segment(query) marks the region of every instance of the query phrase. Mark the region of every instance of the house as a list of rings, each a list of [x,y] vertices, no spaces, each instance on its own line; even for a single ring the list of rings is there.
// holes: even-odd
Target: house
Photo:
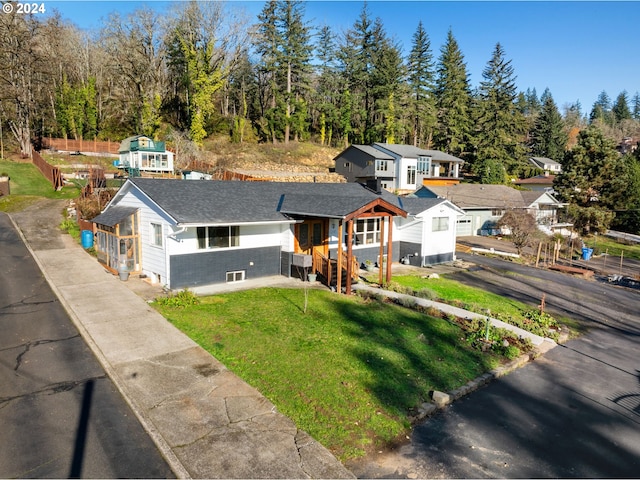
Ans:
[[[538,191],[545,191],[553,195],[554,191],[553,186],[556,175],[547,173],[535,176],[530,178],[522,179],[515,181],[515,185],[523,187],[531,190]]]
[[[126,170],[130,174],[136,174],[142,172],[167,173],[173,173],[174,169],[174,156],[173,152],[167,150],[164,142],[160,141],[156,141],[144,135],[137,135],[128,138],[122,141],[119,148],[119,160],[114,162],[115,167]]]
[[[530,157],[529,162],[534,165],[534,166],[543,170],[547,173],[552,173],[556,174],[561,172],[561,164],[555,161],[548,158],[542,157]]]
[[[440,198],[399,197],[399,204],[408,214],[406,218],[400,217],[396,218],[398,236],[400,240],[399,247],[400,259],[402,263],[417,266],[425,266],[449,262],[455,260],[456,227],[458,218],[464,216],[465,212],[447,200]]]
[[[461,212],[449,202],[439,199],[409,199],[407,205],[411,213],[403,208],[405,200],[382,190],[375,191],[357,183],[292,183],[158,179],[134,177],[128,179],[102,213],[93,219],[97,230],[95,246],[99,261],[113,273],[121,269],[146,275],[153,282],[177,289],[278,275],[301,277],[308,273],[317,273],[320,280],[340,291],[343,285],[349,293],[351,284],[357,278],[359,265],[368,261],[382,265],[379,275],[391,279],[391,263],[411,255],[411,263],[428,264],[452,259],[455,248],[454,230],[456,217]],[[436,224],[436,236],[428,237]]]
[[[464,211],[465,215],[457,219],[457,236],[486,235],[497,234],[501,233],[494,226],[507,210],[514,209],[524,210],[534,215],[541,226],[551,227],[556,222],[558,209],[563,205],[547,192],[517,190],[505,185],[463,184],[448,186],[425,186],[416,191],[414,195],[419,198],[441,198],[446,199]]]
[[[405,192],[412,192],[424,184],[444,185],[458,183],[459,179],[460,168],[464,161],[458,158],[436,150],[427,150],[409,145],[400,145],[381,143],[375,143],[371,145],[352,145],[335,157],[335,171],[345,177],[348,182],[366,183],[373,180],[379,181],[382,187],[390,191]]]

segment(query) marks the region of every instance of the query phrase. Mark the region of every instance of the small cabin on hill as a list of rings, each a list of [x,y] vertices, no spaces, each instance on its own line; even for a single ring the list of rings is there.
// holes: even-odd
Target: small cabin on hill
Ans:
[[[142,135],[137,135],[125,139],[121,143],[119,149],[119,160],[114,162],[114,166],[127,171],[129,174],[134,173],[146,172],[161,173],[173,173],[174,169],[174,154],[166,149],[165,142],[153,140],[149,137]]]

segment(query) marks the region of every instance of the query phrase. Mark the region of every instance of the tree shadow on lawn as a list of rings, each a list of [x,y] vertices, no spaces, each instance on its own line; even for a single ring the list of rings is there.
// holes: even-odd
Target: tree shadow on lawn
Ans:
[[[461,328],[442,319],[438,319],[400,306],[384,304],[376,300],[370,300],[365,303],[335,302],[335,308],[346,321],[343,328],[345,334],[358,340],[349,352],[369,373],[361,382],[386,408],[400,416],[406,416],[412,408],[429,399],[432,390],[450,390],[456,388],[492,368],[490,355],[474,350],[466,344]],[[384,308],[387,313],[380,312]]]

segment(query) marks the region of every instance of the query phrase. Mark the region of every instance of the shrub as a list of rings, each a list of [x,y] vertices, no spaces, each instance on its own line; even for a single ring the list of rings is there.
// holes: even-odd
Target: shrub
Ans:
[[[197,305],[200,303],[200,299],[192,292],[186,289],[174,294],[170,294],[166,297],[160,297],[156,299],[157,303],[163,306],[166,306],[183,308],[188,306]]]

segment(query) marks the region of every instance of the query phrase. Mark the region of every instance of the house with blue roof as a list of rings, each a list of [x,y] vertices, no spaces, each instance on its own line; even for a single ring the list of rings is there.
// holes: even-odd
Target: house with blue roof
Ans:
[[[401,198],[381,189],[373,189],[359,183],[299,183],[277,182],[201,181],[133,177],[128,179],[101,214],[93,219],[97,232],[95,245],[99,262],[114,273],[120,270],[146,275],[153,282],[177,289],[281,275],[305,277],[308,273],[316,273],[320,281],[341,291],[343,286],[348,293],[363,263],[378,263],[381,282],[391,280],[391,263],[401,261],[419,266],[454,260],[456,217],[464,213],[445,199]]]

